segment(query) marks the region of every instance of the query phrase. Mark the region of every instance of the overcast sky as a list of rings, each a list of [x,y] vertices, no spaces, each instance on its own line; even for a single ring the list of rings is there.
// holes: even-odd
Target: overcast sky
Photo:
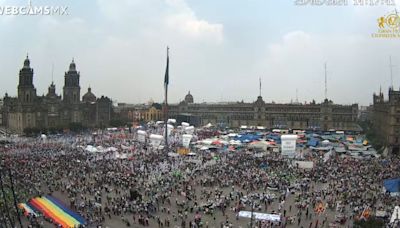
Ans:
[[[38,95],[46,93],[51,80],[52,64],[54,64],[54,79],[58,93],[62,93],[64,75],[73,57],[81,74],[82,96],[90,85],[97,96],[106,95],[119,102],[133,103],[163,100],[163,83],[166,60],[166,46],[170,45],[170,71],[169,100],[173,103],[182,100],[189,90],[194,97],[195,102],[236,101],[253,102],[258,95],[259,76],[262,80],[262,95],[265,101],[288,102],[296,100],[296,88],[298,92],[298,99],[302,102],[314,99],[318,102],[324,100],[324,61],[328,67],[328,98],[337,103],[347,104],[356,103],[363,105],[372,103],[372,93],[384,87],[385,95],[390,84],[389,55],[397,67],[393,68],[394,88],[400,88],[400,39],[373,39],[370,34],[378,32],[377,19],[393,11],[395,7],[385,6],[354,6],[351,0],[348,6],[296,6],[292,0],[101,0],[69,1],[65,0],[49,1],[32,0],[33,5],[68,6],[68,16],[0,16],[0,94],[7,92],[14,97],[17,93],[18,73],[28,52],[35,73],[34,80]],[[0,5],[27,5],[27,1],[0,0]]]

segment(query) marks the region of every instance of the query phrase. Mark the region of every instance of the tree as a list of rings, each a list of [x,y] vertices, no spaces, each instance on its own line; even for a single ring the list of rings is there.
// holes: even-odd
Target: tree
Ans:
[[[380,153],[382,152],[385,146],[385,143],[380,134],[376,134],[378,133],[374,130],[373,125],[370,121],[361,121],[363,122],[359,122],[360,127],[362,128],[364,133],[366,134],[366,138],[368,139],[370,144]]]

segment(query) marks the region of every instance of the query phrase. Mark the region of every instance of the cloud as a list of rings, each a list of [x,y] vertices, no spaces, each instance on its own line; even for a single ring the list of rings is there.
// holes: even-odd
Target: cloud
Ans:
[[[371,38],[369,33],[362,36],[338,35],[325,35],[308,33],[304,31],[293,31],[282,36],[280,40],[267,46],[266,51],[266,56],[260,63],[267,73],[268,82],[267,85],[269,97],[277,98],[282,97],[281,102],[288,102],[287,97],[295,97],[295,90],[298,89],[299,93],[299,98],[303,101],[309,101],[313,99],[317,101],[322,101],[324,97],[324,63],[327,62],[328,87],[328,98],[337,103],[346,103],[348,104],[358,102],[365,105],[370,103],[373,91],[379,90],[379,84],[386,88],[389,86],[388,60],[389,54],[398,61],[400,60],[398,55],[392,51],[395,45],[398,49],[400,46],[396,40],[379,40]],[[400,80],[395,78],[395,84],[399,84]]]
[[[160,1],[150,0],[134,0],[130,1],[126,0],[115,2],[114,1],[98,0],[99,9],[109,20],[122,24],[122,26],[134,23],[136,32],[139,29],[148,30],[150,27],[173,34],[181,35],[181,38],[190,39],[196,41],[209,41],[219,43],[223,40],[223,25],[219,23],[212,23],[204,19],[199,19],[194,12],[184,0],[165,0],[161,5]]]
[[[185,35],[190,37],[202,39],[213,40],[220,43],[223,39],[223,25],[210,23],[208,21],[199,19],[196,16],[193,10],[187,5],[185,1],[181,0],[167,0],[168,5],[172,8],[173,13],[166,16],[166,23],[169,27],[178,31]]]

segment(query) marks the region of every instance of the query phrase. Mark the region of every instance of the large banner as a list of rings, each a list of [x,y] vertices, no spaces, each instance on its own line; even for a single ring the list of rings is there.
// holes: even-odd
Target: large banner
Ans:
[[[142,143],[145,143],[147,133],[146,132],[142,130],[138,130],[137,133],[137,140]]]
[[[282,135],[281,138],[281,153],[283,156],[294,157],[295,155],[296,149],[296,145],[297,135]]]
[[[240,217],[250,218],[253,216],[257,220],[263,220],[275,222],[279,222],[281,219],[280,220],[280,215],[274,214],[261,213],[253,212],[253,213],[249,211],[240,211],[238,215]]]
[[[189,148],[190,142],[193,136],[188,134],[184,134],[183,136],[182,134],[182,141],[183,147],[188,148]]]
[[[163,136],[161,135],[151,134],[149,138],[150,138],[150,145],[154,148],[158,148],[161,143],[162,139],[163,141]]]

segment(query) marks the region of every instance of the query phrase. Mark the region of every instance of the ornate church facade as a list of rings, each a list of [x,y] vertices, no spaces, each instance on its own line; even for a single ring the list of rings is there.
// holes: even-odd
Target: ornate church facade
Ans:
[[[56,85],[52,82],[46,95],[38,96],[33,82],[34,76],[34,70],[31,68],[28,56],[25,60],[22,68],[19,72],[19,83],[17,89],[17,97],[11,97],[6,93],[3,99],[2,115],[3,119],[2,124],[8,129],[17,133],[22,133],[26,128],[47,129],[54,129],[67,128],[72,123],[79,124],[86,127],[100,127],[108,125],[112,114],[112,102],[110,98],[106,97],[96,98],[89,87],[86,94],[81,99],[80,74],[77,70],[74,60],[70,63],[69,68],[64,77],[63,96],[56,94]]]

